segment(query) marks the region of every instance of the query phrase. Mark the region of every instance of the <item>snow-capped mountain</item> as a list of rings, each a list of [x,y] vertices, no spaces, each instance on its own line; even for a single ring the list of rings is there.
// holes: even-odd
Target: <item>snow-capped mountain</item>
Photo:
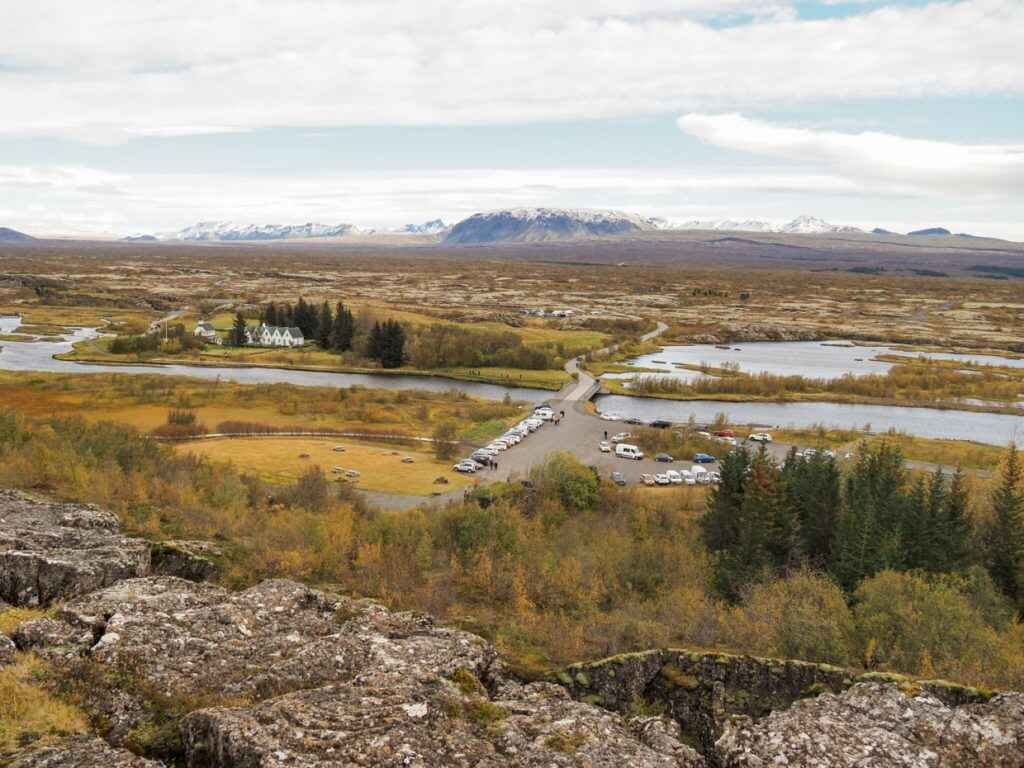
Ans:
[[[435,219],[419,224],[408,224],[404,226],[398,231],[403,234],[415,234],[419,235],[426,234],[441,234],[446,231],[449,227],[442,219]]]
[[[679,223],[674,226],[662,228],[685,230],[742,231],[770,233],[795,234],[848,233],[858,233],[863,231],[856,227],[832,224],[814,216],[802,215],[789,222],[781,225],[758,219],[744,220],[723,219],[719,220],[693,220]]]
[[[656,229],[650,219],[617,211],[552,208],[520,208],[478,213],[455,224],[445,236],[445,242],[453,244],[474,244],[504,242],[537,242],[596,237]]]
[[[334,237],[359,234],[370,234],[374,230],[365,230],[351,224],[328,225],[311,222],[299,225],[259,225],[206,221],[187,227],[172,235],[170,239],[193,241],[239,241]]]

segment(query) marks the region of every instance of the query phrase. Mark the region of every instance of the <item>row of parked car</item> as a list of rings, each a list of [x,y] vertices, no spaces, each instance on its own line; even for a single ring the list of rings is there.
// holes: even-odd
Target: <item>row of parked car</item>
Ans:
[[[453,469],[458,472],[472,474],[488,466],[494,462],[499,454],[516,445],[545,424],[554,418],[554,411],[550,406],[542,405],[534,409],[531,416],[521,421],[500,437],[490,442],[487,446],[477,449],[468,457],[455,464]]]
[[[690,469],[678,470],[671,469],[662,473],[652,474],[642,474],[641,479],[645,485],[706,485],[719,483],[721,478],[719,473],[710,471],[700,466],[695,466]]]

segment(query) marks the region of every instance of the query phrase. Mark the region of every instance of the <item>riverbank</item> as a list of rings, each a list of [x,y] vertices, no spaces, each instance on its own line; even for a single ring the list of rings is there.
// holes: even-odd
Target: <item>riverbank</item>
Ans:
[[[817,403],[851,405],[867,405],[906,408],[926,408],[941,411],[963,411],[1018,416],[1024,416],[1024,408],[1011,406],[1001,407],[952,401],[920,401],[898,398],[875,398],[866,396],[832,392],[810,393],[789,393],[766,395],[738,393],[722,393],[706,392],[694,393],[648,392],[638,391],[625,386],[629,381],[618,379],[600,379],[606,394],[658,400],[687,401],[711,401],[725,403]]]
[[[177,357],[158,355],[144,357],[117,355],[101,351],[92,339],[76,343],[72,351],[53,355],[54,359],[66,362],[124,366],[151,366],[155,365],[204,368],[251,368],[328,373],[392,376],[420,376],[503,386],[557,391],[570,381],[570,376],[562,370],[535,370],[500,368],[418,369],[406,366],[390,369],[375,367],[344,365],[321,365],[305,363],[287,363],[271,359],[252,362],[236,360],[217,355],[212,359],[201,359],[205,353],[199,353],[199,360],[194,356]],[[327,353],[299,352],[297,354],[327,355]]]

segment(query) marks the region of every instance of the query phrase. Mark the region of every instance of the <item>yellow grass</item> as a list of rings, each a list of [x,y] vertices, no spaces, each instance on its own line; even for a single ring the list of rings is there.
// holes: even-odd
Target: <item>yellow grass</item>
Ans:
[[[361,475],[355,483],[356,487],[367,490],[410,495],[427,495],[466,487],[471,481],[450,469],[454,461],[437,461],[432,454],[419,448],[363,442],[347,439],[290,438],[270,437],[266,438],[232,438],[205,440],[182,444],[176,449],[219,461],[230,461],[242,470],[256,474],[271,482],[283,483],[293,481],[312,466],[318,466],[332,479],[340,476],[332,471],[335,466],[358,471]],[[447,477],[449,484],[435,484],[434,480],[440,476]],[[343,444],[345,452],[334,452],[333,447]],[[403,457],[412,457],[413,464],[402,463]]]
[[[30,654],[19,654],[14,664],[0,669],[0,753],[10,752],[25,743],[48,737],[83,732],[87,729],[86,717],[79,709],[55,698],[36,682],[45,670],[45,663]]]
[[[11,607],[0,611],[0,635],[9,635],[22,623],[29,620],[43,617],[48,613],[42,609]]]
[[[89,327],[102,326],[105,320],[115,323],[131,323],[144,326],[157,317],[157,313],[146,311],[97,306],[57,306],[33,304],[0,304],[0,315],[21,315],[23,323],[46,326],[85,326]]]

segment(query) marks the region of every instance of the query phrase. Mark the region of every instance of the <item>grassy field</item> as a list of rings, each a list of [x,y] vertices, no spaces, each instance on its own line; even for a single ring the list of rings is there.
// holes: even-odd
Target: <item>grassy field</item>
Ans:
[[[120,374],[75,376],[0,372],[0,404],[11,406],[32,417],[80,416],[92,422],[109,421],[127,424],[147,433],[165,423],[170,409],[184,407],[193,411],[198,422],[213,430],[224,421],[252,422],[287,428],[348,430],[369,430],[417,436],[429,436],[438,423],[451,421],[460,436],[483,441],[500,433],[525,414],[525,406],[478,400],[458,395],[400,390],[338,389],[279,385],[242,385],[224,382],[212,383],[173,377]]]
[[[319,466],[330,479],[342,477],[331,470],[336,467],[360,472],[359,478],[352,482],[360,489],[389,493],[424,496],[433,493],[460,489],[469,485],[470,479],[453,471],[451,461],[438,461],[422,447],[395,446],[344,439],[294,438],[231,438],[196,441],[177,445],[177,451],[188,452],[214,460],[231,462],[242,471],[254,474],[269,482],[280,484],[294,481],[312,466]],[[441,476],[447,479],[448,484],[437,484],[433,481]],[[340,445],[346,449],[337,453],[334,448]],[[412,463],[403,463],[405,457],[412,458]]]
[[[64,327],[93,327],[104,326],[122,328],[136,332],[144,330],[150,321],[158,317],[159,313],[144,310],[128,309],[106,306],[74,306],[50,305],[35,303],[0,303],[0,316],[21,315],[23,324],[41,329],[31,331],[20,329],[38,335],[50,335],[61,332]]]

